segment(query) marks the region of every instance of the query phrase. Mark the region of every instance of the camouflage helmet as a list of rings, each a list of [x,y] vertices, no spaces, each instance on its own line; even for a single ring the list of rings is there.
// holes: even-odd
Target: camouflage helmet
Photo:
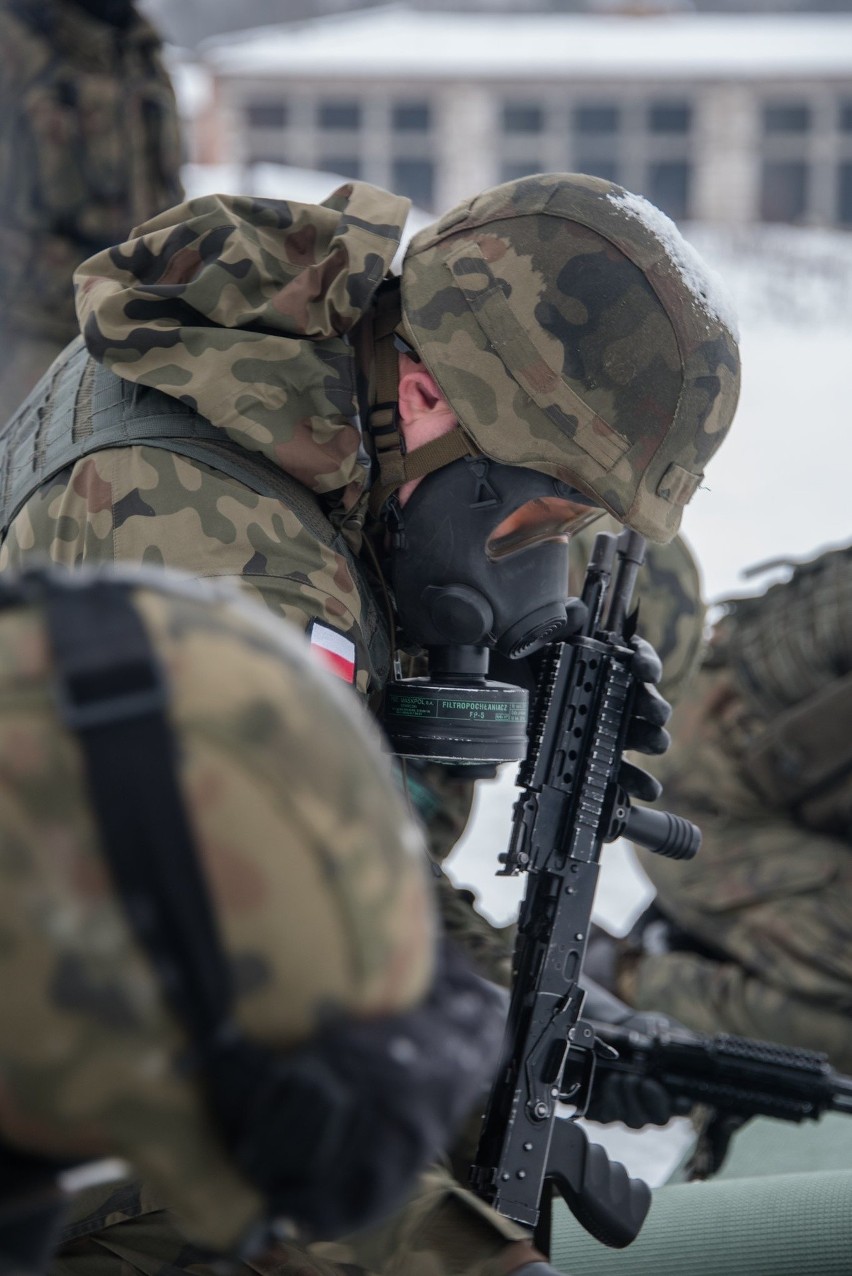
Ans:
[[[302,637],[237,595],[157,572],[80,570],[65,577],[84,590],[102,581],[122,585],[147,634],[165,679],[170,726],[178,749],[177,780],[235,985],[234,1020],[249,1042],[295,1051],[323,1023],[340,1016],[360,1022],[403,1013],[423,996],[433,974],[433,913],[417,832],[410,822],[371,723],[352,693],[315,664]],[[187,1054],[187,1033],[165,1000],[160,981],[119,900],[88,794],[80,738],[67,727],[56,684],[43,592],[26,576],[4,579],[0,593],[0,898],[4,1007],[0,1032],[0,1140],[8,1146],[63,1161],[117,1154],[130,1160],[156,1195],[177,1209],[189,1232],[215,1249],[227,1248],[263,1213],[258,1192],[224,1153],[191,1072],[174,1065]]]
[[[402,332],[433,375],[475,448],[502,463],[538,469],[584,491],[620,520],[655,541],[666,542],[677,532],[684,506],[701,482],[705,465],[721,443],[734,415],[739,389],[739,361],[734,320],[724,292],[670,220],[648,202],[603,179],[574,174],[535,175],[492,188],[453,209],[412,238],[402,264]]]

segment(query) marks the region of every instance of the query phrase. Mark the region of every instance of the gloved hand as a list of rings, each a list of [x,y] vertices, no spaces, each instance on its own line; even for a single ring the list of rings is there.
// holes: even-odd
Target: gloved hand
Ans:
[[[671,714],[671,707],[655,687],[662,675],[662,664],[653,646],[643,638],[635,636],[629,640],[634,652],[632,671],[637,680],[632,716],[626,738],[626,749],[658,756],[667,750],[671,742],[671,737],[664,727]],[[619,773],[619,782],[627,795],[646,801],[654,801],[661,795],[662,787],[658,781],[644,770],[629,762],[623,761]]]
[[[653,646],[645,639],[634,636],[628,641],[634,650],[632,671],[637,680],[632,716],[626,738],[626,748],[651,755],[664,754],[671,742],[671,737],[664,727],[671,714],[671,707],[655,687],[662,675],[662,664]],[[534,696],[544,651],[535,652],[530,656],[512,660],[492,650],[489,661],[490,677],[524,687]],[[642,768],[623,760],[619,772],[619,782],[627,795],[646,801],[654,801],[661,795],[662,785]]]
[[[635,1130],[650,1124],[665,1125],[677,1113],[667,1090],[653,1079],[637,1077],[607,1069],[605,1060],[600,1060],[595,1071],[591,1098],[585,1115],[588,1119],[601,1123],[620,1122]],[[681,1028],[680,1024],[668,1016],[654,1012],[637,1012],[610,991],[590,978],[586,969],[582,980],[585,991],[584,1013],[593,1023],[602,1038],[606,1040],[606,1027],[610,1025],[624,1031],[651,1036],[663,1029]]]
[[[649,1078],[634,1077],[623,1073],[609,1072],[600,1066],[596,1071],[591,1098],[585,1116],[590,1120],[601,1123],[620,1122],[632,1129],[640,1129],[648,1125],[666,1125],[675,1113],[668,1092],[657,1082]]]

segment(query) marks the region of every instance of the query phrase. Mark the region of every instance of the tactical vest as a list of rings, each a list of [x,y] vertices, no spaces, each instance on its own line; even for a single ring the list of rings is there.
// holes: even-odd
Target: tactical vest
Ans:
[[[122,379],[90,358],[81,338],[76,339],[54,365],[0,433],[0,540],[4,539],[15,516],[44,483],[85,456],[109,448],[139,445],[160,448],[194,460],[231,478],[261,496],[282,502],[318,541],[346,559],[359,593],[362,612],[362,631],[376,671],[389,668],[389,645],[385,626],[361,566],[344,539],[323,512],[314,494],[259,453],[255,455],[232,441],[189,406],[157,390]]]
[[[796,568],[790,580],[773,586],[762,596],[733,601],[718,628],[711,662],[724,663],[731,670],[756,728],[744,758],[751,778],[770,801],[793,811],[810,827],[852,837],[852,548],[830,551]]]

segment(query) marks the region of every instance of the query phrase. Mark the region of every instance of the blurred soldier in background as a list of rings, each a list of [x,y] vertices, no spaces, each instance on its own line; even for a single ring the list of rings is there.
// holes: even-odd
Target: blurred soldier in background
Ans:
[[[669,541],[732,419],[739,387],[739,359],[730,311],[702,263],[658,210],[610,183],[581,175],[551,174],[505,184],[462,203],[410,241],[400,279],[388,277],[409,202],[357,181],[342,187],[319,206],[220,195],[192,201],[147,223],[127,242],[90,260],[76,275],[83,342],[73,344],[6,429],[0,453],[6,539],[0,562],[19,566],[39,551],[62,563],[122,559],[178,566],[196,575],[230,577],[307,630],[316,652],[379,713],[396,641],[408,652],[469,648],[510,658],[582,623],[582,604],[566,599],[567,535],[604,509],[656,541]],[[326,1259],[390,1276],[445,1276],[506,1276],[540,1263],[526,1231],[497,1215],[445,1175],[379,1232],[303,1256],[299,1272],[327,1272]],[[664,748],[666,704],[647,687],[638,695],[630,742],[646,752]],[[469,910],[452,928],[475,952],[483,921]],[[136,1229],[138,1266],[145,1271],[155,1242],[143,1217]],[[658,661],[637,651],[637,677],[651,679]],[[471,782],[455,780],[458,811],[467,810]],[[488,534],[468,522],[474,509],[488,509]],[[431,540],[438,526],[464,561]],[[104,1218],[102,1207],[89,1216],[93,1233]]]
[[[852,583],[852,547],[823,553],[759,596],[728,601],[698,673],[682,697],[670,724],[675,747],[652,768],[664,784],[667,808],[698,823],[703,833],[702,850],[693,862],[672,865],[640,852],[641,863],[657,889],[656,899],[625,940],[610,946],[609,985],[639,1010],[663,1011],[702,1033],[723,1031],[825,1051],[838,1070],[852,1071]],[[598,959],[595,975],[607,978]]]
[[[179,126],[173,90],[160,55],[160,40],[151,26],[139,16],[131,0],[0,0],[0,425],[9,417],[62,348],[79,333],[73,302],[72,273],[82,260],[125,237],[131,228],[181,199]]]
[[[434,915],[419,834],[409,819],[373,726],[360,707],[312,658],[302,639],[267,613],[220,589],[137,568],[66,574],[49,567],[0,580],[0,920],[3,1001],[0,1034],[0,1271],[38,1271],[56,1235],[60,1170],[101,1156],[125,1156],[144,1176],[145,1188],[107,1190],[101,1240],[87,1249],[78,1217],[87,1213],[86,1195],[67,1204],[81,1265],[122,1251],[128,1196],[149,1212],[173,1206],[184,1233],[174,1232],[183,1261],[203,1261],[213,1250],[254,1256],[283,1235],[331,1235],[371,1221],[405,1199],[417,1173],[440,1150],[496,1062],[502,1026],[501,997],[443,948],[435,962]]]

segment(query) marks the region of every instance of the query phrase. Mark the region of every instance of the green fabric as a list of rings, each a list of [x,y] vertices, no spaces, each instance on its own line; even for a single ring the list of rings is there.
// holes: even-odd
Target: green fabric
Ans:
[[[800,1173],[809,1171],[852,1170],[852,1124],[848,1115],[828,1112],[819,1122],[805,1122],[800,1125],[764,1118],[751,1121],[733,1137],[728,1158],[716,1178],[748,1178],[769,1174]],[[852,1255],[849,1268],[852,1273]]]
[[[579,1226],[561,1203],[555,1205],[551,1261],[556,1270],[576,1276],[749,1276],[848,1276],[852,1268],[852,1170],[827,1171],[722,1180],[662,1187],[655,1192],[651,1211],[639,1238],[625,1250],[613,1251],[595,1241]]]

